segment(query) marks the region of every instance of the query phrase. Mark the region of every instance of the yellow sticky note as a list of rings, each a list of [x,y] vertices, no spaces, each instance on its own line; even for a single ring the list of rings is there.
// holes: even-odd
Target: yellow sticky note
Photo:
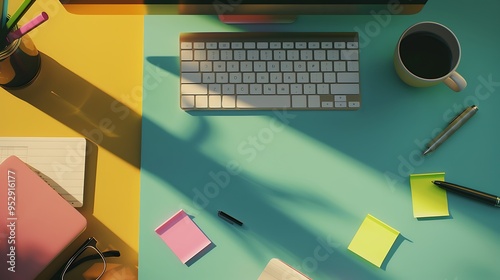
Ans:
[[[355,253],[380,268],[382,264],[391,248],[399,235],[399,232],[371,215],[368,214],[359,228],[348,247],[349,250]]]
[[[445,173],[441,172],[442,173],[414,174],[410,174],[410,181],[413,209],[413,214],[415,218],[440,217],[449,216],[447,195],[445,190],[433,184],[432,181],[437,180],[444,181]]]

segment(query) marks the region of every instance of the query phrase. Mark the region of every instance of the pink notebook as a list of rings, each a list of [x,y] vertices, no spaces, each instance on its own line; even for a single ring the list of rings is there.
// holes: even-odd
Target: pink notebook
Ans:
[[[180,210],[174,215],[156,229],[155,231],[170,248],[181,261],[182,263],[186,263],[200,252],[211,244],[211,242],[207,237],[184,211]]]
[[[25,163],[15,156],[11,156],[0,164],[0,279],[25,280],[34,278],[65,248],[81,234],[85,228],[87,223],[84,217],[34,172]]]

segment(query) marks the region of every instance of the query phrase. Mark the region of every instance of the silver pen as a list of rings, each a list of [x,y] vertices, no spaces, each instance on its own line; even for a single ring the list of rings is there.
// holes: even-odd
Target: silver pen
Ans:
[[[472,105],[466,109],[451,121],[449,125],[438,135],[430,142],[427,145],[427,149],[423,153],[423,155],[427,155],[429,153],[435,150],[445,141],[456,131],[466,122],[478,111],[478,107],[476,105]]]

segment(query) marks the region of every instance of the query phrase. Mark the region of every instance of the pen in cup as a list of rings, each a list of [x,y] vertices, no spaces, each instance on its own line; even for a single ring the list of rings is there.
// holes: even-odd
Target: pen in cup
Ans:
[[[7,36],[7,40],[9,43],[23,36],[44,22],[48,20],[48,14],[44,12],[43,12],[37,16],[27,23],[19,28],[10,32]]]
[[[429,153],[434,151],[456,131],[464,124],[478,111],[478,107],[476,105],[472,105],[464,110],[463,112],[453,119],[447,127],[443,131],[427,144],[427,149],[423,153],[423,155],[427,155]]]
[[[25,0],[22,2],[20,6],[11,17],[7,20],[6,25],[7,33],[11,31],[14,27],[24,15],[33,4],[34,4],[35,0]]]

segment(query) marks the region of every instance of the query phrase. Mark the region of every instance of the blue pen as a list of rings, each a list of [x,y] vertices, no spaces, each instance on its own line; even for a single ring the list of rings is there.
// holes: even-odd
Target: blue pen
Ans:
[[[1,14],[0,25],[2,35],[7,29],[6,28],[7,18],[8,4],[8,0],[0,0],[2,2],[1,5]]]

